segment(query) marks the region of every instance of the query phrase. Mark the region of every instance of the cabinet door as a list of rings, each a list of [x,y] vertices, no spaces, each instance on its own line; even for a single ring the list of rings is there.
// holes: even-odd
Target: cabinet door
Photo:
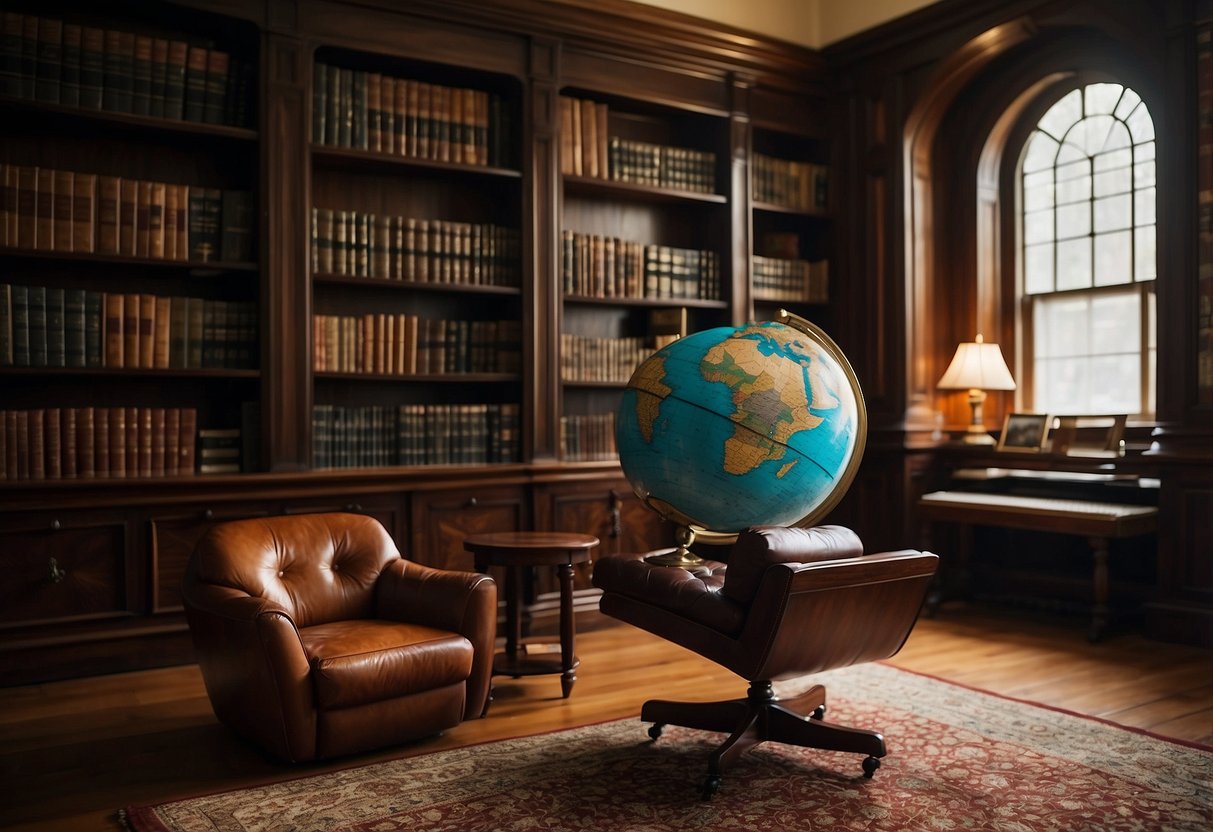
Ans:
[[[377,520],[383,525],[402,552],[407,543],[407,530],[402,510],[402,501],[399,495],[357,495],[347,498],[328,498],[320,500],[293,502],[284,509],[284,514],[328,513],[333,512],[362,514]]]
[[[271,514],[267,507],[243,503],[239,505],[215,508],[189,508],[151,518],[148,523],[152,567],[151,582],[151,611],[157,613],[178,611],[182,609],[181,585],[187,562],[198,542],[214,526],[223,522],[254,517],[263,517]]]
[[[586,533],[597,536],[602,543],[594,551],[594,557],[625,552],[643,552],[672,545],[672,530],[658,515],[643,504],[624,480],[607,480],[595,482],[562,484],[546,487],[541,493],[539,527],[548,530]],[[576,566],[575,586],[578,590],[589,588],[593,562]],[[540,592],[556,591],[553,577],[542,577]]]
[[[523,530],[526,526],[526,494],[521,487],[488,487],[455,491],[414,493],[412,500],[411,546],[404,556],[423,564],[439,568],[469,571],[473,568],[473,556],[463,548],[463,541],[467,534]]]
[[[131,596],[126,565],[127,549],[127,523],[119,516],[37,514],[0,520],[0,559],[6,576],[0,583],[0,630],[22,625],[45,624],[75,620],[97,620],[129,615],[138,602]]]

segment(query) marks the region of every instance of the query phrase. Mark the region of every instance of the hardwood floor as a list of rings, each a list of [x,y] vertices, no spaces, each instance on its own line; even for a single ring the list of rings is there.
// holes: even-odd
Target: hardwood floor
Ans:
[[[237,787],[399,756],[401,749],[319,765],[287,767],[270,762],[235,739],[214,720],[195,665],[0,690],[0,777],[6,797],[0,801],[0,829],[44,831],[118,829],[117,808]],[[894,665],[1009,695],[1088,714],[1178,738],[1213,745],[1213,651],[1161,644],[1133,635],[1119,635],[1097,645],[1087,644],[1081,622],[1040,623],[1029,613],[947,607],[937,618],[921,620]],[[743,693],[744,686],[737,678],[693,654],[630,627],[618,626],[581,634],[577,644],[582,663],[572,698],[562,701],[558,678],[498,679],[490,715],[403,750],[412,754],[636,715],[643,701],[656,694],[670,698],[707,699]]]

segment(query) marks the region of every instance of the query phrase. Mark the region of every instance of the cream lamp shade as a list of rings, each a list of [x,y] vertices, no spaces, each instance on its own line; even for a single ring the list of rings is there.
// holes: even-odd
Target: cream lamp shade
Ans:
[[[985,431],[982,409],[987,390],[1014,390],[1016,386],[998,345],[984,342],[979,333],[974,342],[961,342],[950,364],[936,386],[942,390],[969,389],[969,400],[973,415],[964,441],[971,444],[993,444],[995,440]]]

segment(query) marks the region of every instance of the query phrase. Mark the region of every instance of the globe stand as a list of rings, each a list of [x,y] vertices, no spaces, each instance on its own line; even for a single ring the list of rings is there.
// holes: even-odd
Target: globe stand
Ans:
[[[675,539],[678,545],[675,550],[647,556],[644,561],[653,565],[685,569],[693,574],[705,574],[710,571],[706,568],[704,559],[688,549],[695,540],[696,533],[694,529],[688,526],[678,526],[675,531]]]

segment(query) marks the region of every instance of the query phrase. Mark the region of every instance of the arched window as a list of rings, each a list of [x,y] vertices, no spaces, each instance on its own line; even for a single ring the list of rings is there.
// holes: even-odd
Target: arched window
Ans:
[[[1070,91],[1048,109],[1026,141],[1020,159],[1020,315],[1025,339],[1020,373],[1026,409],[1057,414],[1120,413],[1152,418],[1155,406],[1156,165],[1156,144],[1153,122],[1145,104],[1133,90],[1115,83],[1096,83]]]

